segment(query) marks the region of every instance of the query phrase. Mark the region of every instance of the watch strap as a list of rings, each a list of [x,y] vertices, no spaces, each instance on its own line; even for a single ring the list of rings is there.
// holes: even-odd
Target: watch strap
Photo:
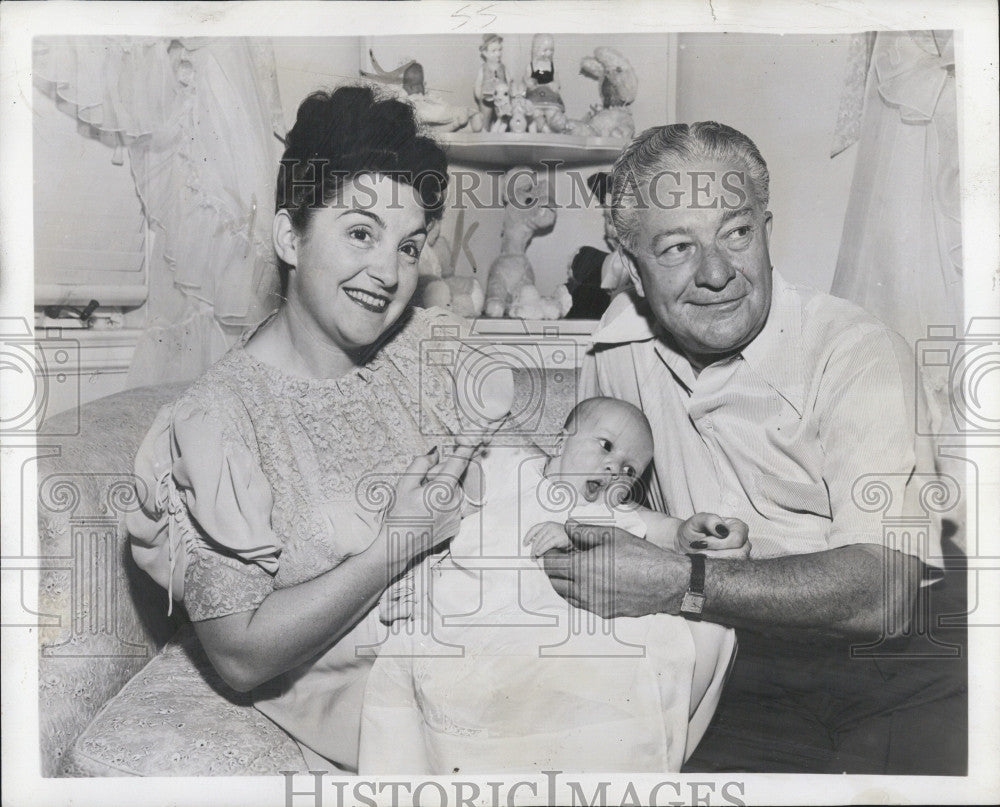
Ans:
[[[691,574],[688,589],[683,596],[680,607],[681,616],[696,621],[701,619],[705,602],[704,586],[705,582],[705,555],[689,553],[688,556],[691,561]]]
[[[687,555],[691,561],[691,575],[688,590],[693,593],[703,595],[705,584],[705,556],[702,554],[688,553]]]

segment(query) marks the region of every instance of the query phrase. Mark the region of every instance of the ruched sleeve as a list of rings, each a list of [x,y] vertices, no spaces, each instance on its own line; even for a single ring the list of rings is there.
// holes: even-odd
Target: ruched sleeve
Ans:
[[[127,525],[132,537],[132,551],[138,565],[167,590],[170,609],[174,600],[182,601],[193,621],[255,609],[272,590],[281,545],[271,526],[272,490],[250,447],[228,420],[186,400],[162,409],[139,450],[135,465],[138,488],[146,493],[140,509],[130,515]]]

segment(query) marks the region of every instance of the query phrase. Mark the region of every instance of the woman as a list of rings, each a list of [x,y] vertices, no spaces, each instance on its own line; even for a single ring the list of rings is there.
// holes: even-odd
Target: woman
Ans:
[[[429,224],[441,216],[447,180],[445,155],[433,141],[419,135],[411,107],[394,100],[380,100],[366,87],[311,94],[301,105],[280,166],[273,234],[285,295],[280,309],[251,332],[171,406],[162,410],[136,458],[136,471],[151,493],[129,524],[136,561],[184,605],[212,663],[233,689],[254,692],[256,706],[298,741],[309,763],[356,769],[361,699],[372,656],[357,650],[377,643],[375,606],[388,584],[431,547],[457,531],[457,511],[429,512],[423,500],[427,480],[453,494],[471,448],[440,462],[432,439],[457,427],[445,370],[420,364],[421,344],[448,315],[408,308],[417,280],[417,264]],[[360,487],[373,474],[398,480],[389,507],[379,514]],[[390,552],[387,522],[430,519],[403,548]]]

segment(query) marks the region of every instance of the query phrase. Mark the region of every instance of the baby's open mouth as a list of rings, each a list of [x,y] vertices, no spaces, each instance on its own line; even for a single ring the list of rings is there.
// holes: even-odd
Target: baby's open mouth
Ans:
[[[604,487],[604,482],[601,480],[587,480],[585,483],[585,487],[584,496],[587,501],[592,502],[596,500],[600,492]]]
[[[358,289],[344,289],[345,293],[350,298],[364,308],[375,313],[383,313],[389,304],[389,298]]]

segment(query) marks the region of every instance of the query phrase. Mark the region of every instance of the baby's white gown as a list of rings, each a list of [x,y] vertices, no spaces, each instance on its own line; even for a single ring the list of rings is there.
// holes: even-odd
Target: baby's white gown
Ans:
[[[676,772],[702,736],[716,708],[735,643],[735,632],[709,623],[690,623],[681,617],[662,615],[604,620],[563,601],[521,541],[528,528],[542,521],[565,522],[570,515],[585,523],[615,525],[642,536],[644,525],[634,513],[599,503],[575,502],[572,490],[542,477],[544,458],[522,449],[494,447],[478,462],[483,476],[483,509],[465,519],[449,550],[418,567],[414,618],[394,623],[368,678],[362,721],[359,772],[381,774],[471,774],[557,770],[568,772]]]

